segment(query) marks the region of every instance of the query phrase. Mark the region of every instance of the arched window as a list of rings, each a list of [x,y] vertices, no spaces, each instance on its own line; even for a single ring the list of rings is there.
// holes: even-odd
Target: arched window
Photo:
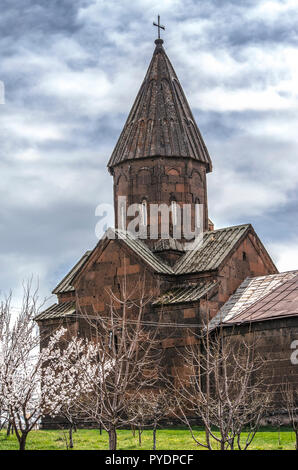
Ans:
[[[147,224],[147,202],[144,198],[141,204],[141,222],[143,226],[146,226]]]
[[[151,172],[149,168],[144,168],[141,168],[138,173],[137,178],[138,185],[147,185],[151,184]]]

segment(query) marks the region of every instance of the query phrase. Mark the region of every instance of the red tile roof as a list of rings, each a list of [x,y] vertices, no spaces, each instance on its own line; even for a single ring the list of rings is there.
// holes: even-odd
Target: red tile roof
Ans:
[[[224,323],[229,324],[247,323],[292,316],[298,316],[298,274],[293,278],[288,280],[281,284],[262,298],[240,313],[232,318],[229,319]]]
[[[290,271],[282,273],[245,279],[236,291],[223,306],[216,316],[209,322],[212,329],[220,324],[227,325],[259,321],[288,316],[298,315],[298,271]]]

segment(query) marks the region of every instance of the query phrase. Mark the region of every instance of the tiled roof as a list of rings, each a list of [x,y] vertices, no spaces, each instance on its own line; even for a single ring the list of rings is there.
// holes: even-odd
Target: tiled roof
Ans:
[[[205,232],[203,238],[203,243],[199,243],[198,247],[186,252],[186,254],[179,259],[174,266],[175,274],[183,274],[195,272],[202,272],[217,269],[225,258],[248,229],[251,225],[247,224],[245,225],[234,226],[212,231]]]
[[[221,263],[248,229],[250,224],[230,227],[203,233],[203,243],[199,242],[197,246],[195,245],[193,249],[188,251],[171,267],[152,252],[148,246],[141,240],[134,237],[128,232],[117,229],[109,229],[115,231],[122,240],[129,246],[142,258],[147,261],[156,272],[167,274],[174,274],[178,275],[182,274],[202,272],[217,269]]]
[[[298,316],[298,271],[297,275],[293,278],[286,281],[278,286],[272,291],[253,304],[248,308],[240,313],[229,319],[224,323],[229,324],[237,324],[254,322],[271,319],[294,316]]]
[[[217,284],[212,281],[204,281],[193,285],[183,286],[172,289],[168,291],[162,295],[153,302],[153,305],[164,305],[184,303],[196,301],[200,299],[203,296],[212,288]]]
[[[64,293],[74,291],[74,289],[71,283],[74,277],[83,266],[87,260],[91,252],[92,251],[87,251],[80,259],[76,264],[55,288],[52,292],[54,294]]]
[[[35,318],[36,321],[41,321],[45,320],[63,318],[67,317],[72,316],[74,315],[76,310],[75,307],[75,302],[71,301],[67,302],[63,302],[58,304],[56,303],[51,306],[44,311],[37,315]]]
[[[118,229],[108,229],[102,240],[115,237],[122,241],[130,248],[153,269],[158,273],[163,274],[176,275],[201,272],[216,269],[233,248],[250,226],[251,225],[241,225],[239,226],[229,227],[204,233],[203,239],[203,243],[182,255],[173,267],[169,265],[156,254],[140,239],[136,238],[128,232]],[[53,294],[66,293],[74,290],[72,283],[75,276],[84,266],[90,255],[91,251],[87,251],[77,263],[56,287],[53,291]],[[161,242],[157,246],[161,249],[167,247],[167,239],[165,243]],[[181,244],[176,244],[176,249],[182,249]],[[111,235],[110,231],[114,232]]]
[[[184,245],[181,241],[171,238],[167,239],[161,239],[157,240],[153,247],[152,251],[154,252],[158,252],[171,251],[169,250],[185,253],[185,249]]]
[[[297,276],[298,271],[291,271],[283,273],[245,279],[236,291],[224,305],[215,317],[210,321],[210,326],[214,327],[222,323],[232,322],[238,316],[254,305],[257,305],[260,300],[266,298],[266,296],[270,294],[280,287],[281,291],[286,282],[292,280]]]
[[[194,159],[206,164],[207,171],[211,171],[211,160],[207,149],[173,67],[168,58],[162,45],[163,41],[157,39],[154,53],[146,75],[115,148],[107,166],[112,167],[126,160],[157,157],[185,157]]]

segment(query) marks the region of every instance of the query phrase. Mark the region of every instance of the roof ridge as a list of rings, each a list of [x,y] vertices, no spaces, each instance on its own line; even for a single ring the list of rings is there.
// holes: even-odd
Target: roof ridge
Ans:
[[[204,233],[211,233],[233,229],[244,227],[248,227],[250,226],[252,227],[251,223],[246,223],[248,224],[242,224],[229,226],[217,229],[207,231]]]
[[[248,277],[244,280],[256,280],[264,278],[283,276],[283,275],[291,273],[297,273],[298,276],[298,270],[287,270],[282,272],[271,274],[267,274],[262,276]]]

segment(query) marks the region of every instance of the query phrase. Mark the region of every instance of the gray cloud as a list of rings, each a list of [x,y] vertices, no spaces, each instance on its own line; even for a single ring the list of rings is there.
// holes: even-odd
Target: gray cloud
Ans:
[[[17,289],[21,280],[33,274],[40,279],[43,294],[48,293],[82,253],[97,242],[94,231],[97,220],[94,214],[97,203],[112,201],[112,179],[106,169],[106,165],[146,71],[153,51],[155,34],[151,24],[159,11],[166,26],[165,47],[181,81],[214,162],[214,173],[209,176],[210,214],[217,226],[251,222],[272,252],[281,269],[298,268],[297,230],[298,142],[297,134],[298,82],[297,51],[297,9],[293,0],[225,1],[216,0],[205,2],[174,0],[140,0],[136,2],[109,0],[53,1],[3,0],[0,22],[1,80],[5,83],[6,104],[0,106],[1,131],[0,148],[0,195],[2,203],[0,207],[0,260],[2,268],[0,275],[0,290]]]

